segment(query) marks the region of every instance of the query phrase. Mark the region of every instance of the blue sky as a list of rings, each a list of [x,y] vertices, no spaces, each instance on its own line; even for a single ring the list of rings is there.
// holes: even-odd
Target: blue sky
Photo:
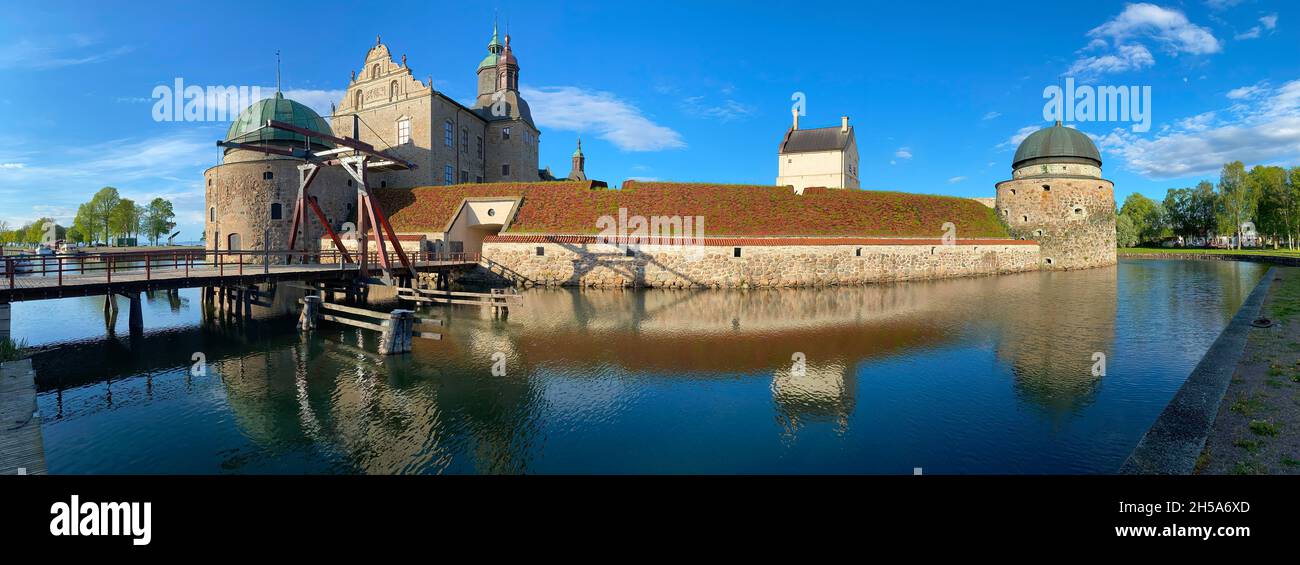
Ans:
[[[1237,159],[1253,164],[1300,164],[1300,19],[1293,3],[1252,0],[1185,1],[1180,2],[1007,2],[997,6],[964,2],[480,2],[393,2],[367,5],[367,11],[392,6],[393,17],[361,17],[351,22],[335,9],[283,2],[223,2],[195,12],[176,4],[28,3],[0,19],[0,66],[7,88],[0,89],[0,218],[14,225],[47,214],[69,223],[77,205],[101,186],[111,185],[140,202],[161,195],[177,203],[182,241],[196,238],[201,228],[201,172],[220,159],[213,142],[225,133],[226,123],[155,122],[151,115],[153,89],[181,77],[190,85],[275,85],[275,50],[283,53],[283,85],[288,94],[326,113],[377,35],[422,78],[432,76],[436,87],[462,102],[473,97],[475,65],[484,55],[494,13],[509,27],[521,68],[521,83],[542,133],[541,164],[564,174],[576,137],[582,135],[590,176],[621,185],[626,178],[769,184],[775,182],[777,144],[789,124],[792,93],[802,92],[808,101],[802,127],[832,126],[847,114],[856,128],[863,188],[992,197],[994,183],[1007,178],[1016,141],[1045,122],[1043,90],[1070,75],[1082,84],[1151,86],[1152,127],[1136,133],[1124,122],[1075,123],[1098,141],[1119,201],[1134,191],[1161,199],[1166,189],[1215,178],[1223,161]]]

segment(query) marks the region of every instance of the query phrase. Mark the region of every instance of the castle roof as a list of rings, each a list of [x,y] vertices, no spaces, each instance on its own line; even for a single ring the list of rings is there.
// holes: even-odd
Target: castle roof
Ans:
[[[853,136],[853,129],[851,125],[846,131],[841,127],[834,127],[807,129],[791,129],[783,139],[779,147],[779,154],[819,152],[843,150],[847,148]]]
[[[644,216],[705,217],[704,233],[710,237],[833,236],[934,238],[941,234],[937,227],[952,221],[963,238],[1008,238],[1006,230],[992,209],[972,199],[932,195],[808,187],[800,196],[788,187],[697,183],[638,182],[628,180],[621,190],[603,189],[591,181],[467,184],[406,188],[379,189],[374,192],[396,230],[404,232],[440,232],[466,197],[520,197],[520,206],[504,235],[536,234],[587,235],[601,232],[593,218],[618,217],[620,207]]]
[[[302,135],[287,131],[264,127],[267,120],[276,120],[328,135],[333,135],[333,131],[327,122],[309,107],[296,101],[285,98],[281,92],[277,91],[275,96],[257,101],[244,110],[232,123],[227,132],[226,141],[245,143],[270,142],[301,145],[305,139]],[[333,148],[333,144],[317,137],[310,142],[318,147]]]
[[[1102,163],[1099,152],[1092,140],[1085,134],[1072,127],[1066,127],[1058,120],[1054,126],[1038,130],[1021,142],[1014,156],[1012,168],[1017,169],[1030,165],[1050,163],[1081,163],[1101,167]]]

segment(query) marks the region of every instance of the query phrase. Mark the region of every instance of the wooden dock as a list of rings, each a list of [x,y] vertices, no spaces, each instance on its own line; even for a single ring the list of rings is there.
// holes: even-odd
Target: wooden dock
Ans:
[[[30,359],[0,364],[0,475],[13,475],[17,474],[42,475],[47,473],[41,430],[41,419],[37,410],[35,376]]]

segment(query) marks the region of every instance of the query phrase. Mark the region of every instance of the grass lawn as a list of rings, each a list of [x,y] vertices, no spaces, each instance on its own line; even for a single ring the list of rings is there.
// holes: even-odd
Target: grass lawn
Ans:
[[[1127,254],[1135,255],[1144,254],[1165,254],[1174,253],[1197,254],[1244,255],[1274,256],[1300,258],[1300,250],[1276,249],[1244,249],[1240,250],[1222,249],[1180,248],[1152,248],[1141,247],[1137,248],[1119,248],[1118,252],[1122,255]]]

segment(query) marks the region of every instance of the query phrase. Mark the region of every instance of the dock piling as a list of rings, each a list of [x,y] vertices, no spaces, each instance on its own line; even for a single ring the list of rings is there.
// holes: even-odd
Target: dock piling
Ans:
[[[410,352],[412,344],[412,334],[414,323],[414,312],[410,310],[398,309],[392,311],[381,335],[381,340],[379,346],[379,353],[385,355]]]
[[[129,315],[129,330],[132,335],[137,335],[143,333],[143,319],[141,294],[137,291],[129,295],[130,306]]]
[[[303,298],[303,308],[300,315],[299,324],[300,330],[305,331],[314,330],[316,327],[322,301],[321,297],[316,295],[308,295]]]
[[[0,341],[11,339],[11,305],[8,303],[0,304]]]

